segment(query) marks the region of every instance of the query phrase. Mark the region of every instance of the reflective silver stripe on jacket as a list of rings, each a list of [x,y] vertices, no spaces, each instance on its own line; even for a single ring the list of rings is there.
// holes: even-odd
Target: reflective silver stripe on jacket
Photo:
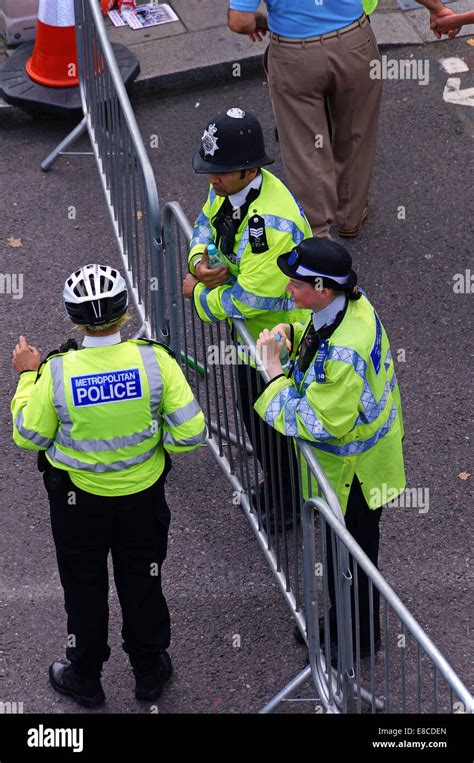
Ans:
[[[72,423],[66,400],[64,384],[63,356],[58,356],[51,359],[49,363],[53,384],[53,402],[58,418],[61,423],[61,434],[70,435],[72,427]]]
[[[147,460],[153,455],[160,443],[156,443],[150,450],[142,454],[129,458],[114,462],[110,464],[98,463],[89,463],[70,456],[57,449],[54,444],[48,448],[47,453],[54,462],[61,463],[71,468],[98,473],[117,471],[123,470]]]
[[[161,403],[163,391],[163,382],[155,349],[152,345],[137,345],[139,348],[147,377],[150,393],[150,397],[151,419],[155,420],[160,418],[158,411]]]
[[[155,436],[162,423],[158,410],[162,399],[163,382],[155,350],[152,345],[137,345],[140,351],[148,382],[150,394],[150,409],[152,424],[144,430],[135,434],[100,440],[75,439],[71,437],[72,422],[66,400],[64,380],[63,355],[51,359],[50,366],[53,382],[53,403],[62,426],[54,439],[57,444],[79,452],[96,452],[115,451],[122,448],[138,445]],[[87,464],[76,468],[87,468]],[[143,461],[143,457],[138,457]],[[127,464],[130,459],[126,459]]]
[[[180,440],[175,440],[170,432],[164,432],[163,439],[163,445],[182,446],[190,446],[197,445],[206,441],[206,429],[204,428],[199,434],[192,437]]]
[[[189,403],[181,408],[177,409],[169,414],[164,414],[164,417],[170,426],[178,426],[194,418],[201,410],[200,405],[194,397],[193,400]]]
[[[140,444],[145,441],[156,435],[158,431],[157,427],[153,425],[138,433],[131,435],[112,438],[105,440],[76,440],[69,437],[60,432],[56,435],[55,442],[60,445],[81,452],[101,452],[112,451]]]
[[[15,426],[19,434],[26,439],[32,442],[41,447],[46,448],[54,441],[53,438],[44,437],[38,433],[26,428],[23,423],[24,420],[23,411],[20,411],[15,420]]]

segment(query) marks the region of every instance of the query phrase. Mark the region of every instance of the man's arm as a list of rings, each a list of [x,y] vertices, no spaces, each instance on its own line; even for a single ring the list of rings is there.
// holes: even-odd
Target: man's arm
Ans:
[[[415,0],[420,4],[421,4],[426,8],[431,11],[438,11],[443,8],[445,7],[441,1],[442,0]]]
[[[27,450],[46,450],[53,442],[57,432],[59,424],[53,401],[52,380],[49,361],[45,366],[42,375],[35,383],[37,371],[26,371],[22,373],[11,406],[13,421],[13,440],[20,447]]]
[[[306,237],[306,220],[301,220],[300,226],[286,219],[287,226],[292,229],[286,232],[275,228],[267,221],[266,232],[268,250],[255,257],[251,252],[248,244],[240,260],[240,271],[236,279],[232,282],[213,289],[206,288],[202,282],[196,283],[189,278],[186,285],[188,294],[191,289],[195,307],[201,319],[206,322],[214,322],[228,318],[234,318],[246,320],[255,317],[263,312],[286,312],[295,308],[291,297],[286,295],[285,288],[288,279],[277,266],[276,260],[280,254],[290,251]]]
[[[418,3],[422,5],[430,11],[430,26],[435,36],[439,39],[441,38],[441,32],[437,30],[436,25],[439,20],[444,17],[454,15],[454,11],[448,8],[439,0],[417,0]],[[460,26],[448,32],[448,36],[451,38],[457,35],[460,30]]]
[[[255,10],[236,10],[231,7],[228,11],[228,26],[234,32],[250,36],[253,41],[261,41],[268,28],[267,18],[264,14],[256,12],[256,8],[258,8],[258,2],[253,2],[253,0],[243,2],[240,0],[235,2],[231,2],[231,5],[239,4],[237,5],[255,6]]]
[[[446,34],[468,24],[474,24],[474,10],[463,13],[456,13],[453,15],[446,15],[442,17],[438,17],[438,19],[434,24],[430,25],[434,32],[438,32]]]
[[[195,266],[206,250],[208,245],[215,242],[210,222],[211,208],[211,200],[210,195],[212,192],[212,185],[204,206],[199,215],[194,225],[193,236],[190,245],[190,252],[188,258],[188,266],[191,273],[195,275]]]

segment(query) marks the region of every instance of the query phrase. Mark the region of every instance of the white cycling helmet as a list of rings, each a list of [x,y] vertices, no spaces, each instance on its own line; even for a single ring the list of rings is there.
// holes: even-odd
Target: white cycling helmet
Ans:
[[[126,313],[128,305],[128,294],[125,280],[117,270],[108,265],[90,264],[73,273],[66,281],[63,294],[66,309],[73,322],[82,325],[89,325],[98,326],[114,321]]]

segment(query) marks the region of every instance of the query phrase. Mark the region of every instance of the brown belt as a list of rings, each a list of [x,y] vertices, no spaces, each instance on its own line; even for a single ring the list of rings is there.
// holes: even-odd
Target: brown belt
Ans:
[[[291,44],[305,44],[315,42],[320,42],[320,41],[338,37],[366,24],[368,20],[365,12],[359,19],[347,26],[333,32],[318,36],[303,38],[289,38],[270,32],[270,37],[273,41]]]

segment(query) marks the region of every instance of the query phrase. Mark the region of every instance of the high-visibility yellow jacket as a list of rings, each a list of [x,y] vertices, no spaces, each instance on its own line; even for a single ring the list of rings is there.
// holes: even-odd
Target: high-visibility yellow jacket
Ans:
[[[363,0],[363,4],[364,12],[368,15],[372,14],[376,9],[378,4],[378,0]]]
[[[242,220],[235,237],[234,256],[230,258],[220,253],[221,261],[228,266],[231,276],[228,284],[209,290],[202,282],[196,285],[193,295],[195,308],[203,321],[213,322],[229,318],[245,319],[252,336],[256,339],[264,328],[270,329],[278,323],[305,320],[309,311],[295,309],[293,300],[285,290],[288,279],[277,266],[277,259],[279,255],[290,251],[305,238],[312,237],[312,231],[302,209],[285,185],[267,170],[262,169],[262,183],[258,197],[251,204],[247,214]],[[208,244],[216,242],[216,229],[212,221],[225,199],[219,197],[211,186],[208,198],[196,222],[189,257],[190,272],[195,273],[194,266]],[[252,251],[250,228],[254,225],[253,217],[259,221],[255,223],[260,233],[263,221],[264,232],[259,235],[266,238],[268,250],[257,253]]]
[[[205,441],[206,432],[203,414],[179,366],[166,347],[143,340],[130,340],[119,344],[89,348],[51,356],[42,367],[38,379],[35,371],[22,373],[11,406],[13,418],[13,438],[17,445],[28,450],[45,450],[47,459],[54,467],[68,471],[72,482],[81,489],[102,496],[128,495],[148,488],[160,477],[165,465],[164,449],[171,453],[193,450]]]
[[[355,301],[349,300],[344,317],[331,336],[321,342],[306,372],[302,374],[297,365],[290,369],[290,377],[278,376],[268,384],[254,406],[259,415],[270,425],[282,434],[307,440],[315,449],[315,453],[335,491],[345,512],[351,485],[355,474],[359,479],[365,499],[373,510],[387,501],[387,495],[392,500],[403,491],[406,485],[402,446],[403,426],[400,396],[389,342],[384,328],[370,302],[363,296]],[[293,344],[291,357],[296,361],[299,346],[309,325],[310,321],[293,326]],[[308,483],[305,470],[302,481],[304,491]]]

